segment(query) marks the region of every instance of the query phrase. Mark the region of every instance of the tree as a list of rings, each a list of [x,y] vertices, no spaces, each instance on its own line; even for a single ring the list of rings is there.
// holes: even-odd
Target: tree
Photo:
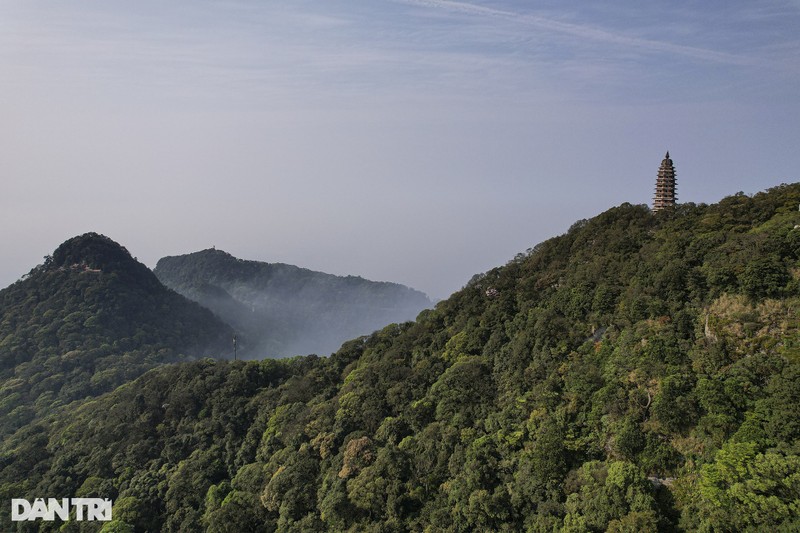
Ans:
[[[744,530],[750,528],[776,527],[796,522],[800,511],[800,456],[771,451],[758,452],[756,443],[727,443],[716,455],[714,462],[703,466],[693,494],[697,497],[696,510],[701,518],[701,524],[719,530]]]

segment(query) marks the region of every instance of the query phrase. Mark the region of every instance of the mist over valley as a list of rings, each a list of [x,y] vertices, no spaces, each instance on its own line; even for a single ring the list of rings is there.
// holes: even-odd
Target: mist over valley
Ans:
[[[420,311],[433,305],[423,293],[396,283],[376,282],[353,276],[335,276],[291,265],[242,260],[220,250],[208,249],[196,253],[162,258],[153,271],[163,284],[209,309],[237,332],[242,358],[253,359],[310,354],[327,355],[337,350],[344,341],[371,333],[393,322],[400,323],[415,319]]]

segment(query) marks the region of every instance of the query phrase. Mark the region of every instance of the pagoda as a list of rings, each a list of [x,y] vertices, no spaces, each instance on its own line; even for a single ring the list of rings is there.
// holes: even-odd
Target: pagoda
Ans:
[[[652,210],[654,213],[663,209],[673,207],[677,201],[676,188],[676,173],[668,151],[667,151],[658,172]]]

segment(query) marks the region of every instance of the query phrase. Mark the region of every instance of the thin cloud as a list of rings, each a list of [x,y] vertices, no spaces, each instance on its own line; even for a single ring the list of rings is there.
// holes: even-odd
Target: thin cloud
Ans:
[[[668,42],[629,36],[590,26],[564,22],[540,16],[520,13],[470,3],[447,0],[398,0],[403,3],[477,16],[498,18],[513,21],[544,30],[589,40],[653,51],[669,53],[716,63],[750,66],[758,62],[752,58],[703,48],[681,45]]]

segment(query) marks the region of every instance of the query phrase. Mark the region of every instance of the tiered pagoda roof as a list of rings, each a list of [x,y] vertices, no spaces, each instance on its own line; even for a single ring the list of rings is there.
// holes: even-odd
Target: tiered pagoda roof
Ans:
[[[666,208],[673,207],[677,201],[676,186],[676,173],[668,151],[667,151],[658,172],[652,210],[656,212]]]

